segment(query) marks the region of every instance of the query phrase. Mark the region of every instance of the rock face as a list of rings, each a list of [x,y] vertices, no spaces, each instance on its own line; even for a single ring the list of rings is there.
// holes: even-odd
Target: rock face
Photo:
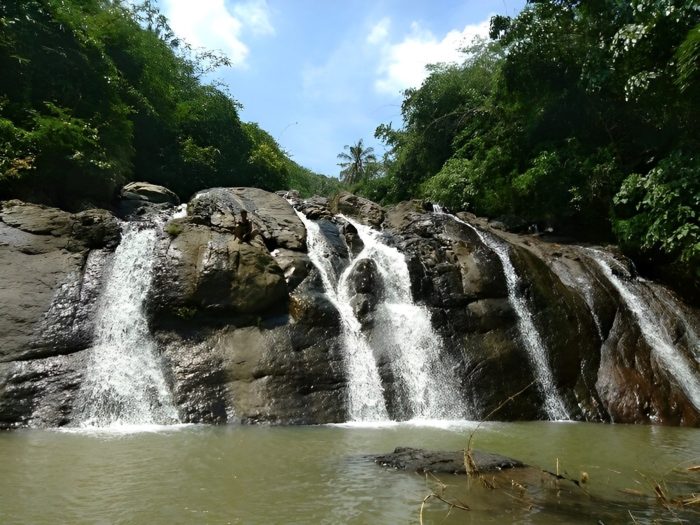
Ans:
[[[383,231],[382,240],[405,255],[414,302],[428,308],[430,321],[441,339],[441,359],[454,364],[462,398],[473,420],[487,416],[511,394],[521,393],[497,411],[496,419],[545,419],[545,388],[524,336],[522,318],[512,294],[525,306],[543,347],[543,362],[549,368],[553,387],[570,419],[700,426],[695,387],[700,388],[700,366],[697,361],[700,315],[663,287],[638,279],[630,265],[610,251],[597,251],[504,232],[473,216],[432,213],[430,204],[413,200],[388,209],[347,193],[328,201],[317,197],[308,201],[249,188],[216,188],[199,193],[188,203],[186,216],[171,220],[175,198],[140,187],[125,187],[120,211],[133,204],[129,217],[160,228],[151,287],[144,303],[150,327],[182,422],[264,422],[292,424],[339,422],[347,420],[348,376],[341,319],[308,252],[306,229],[285,196],[315,221],[325,242],[322,257],[336,280],[364,247],[355,226],[335,216],[336,212]],[[0,427],[74,425],[73,406],[94,342],[96,312],[120,232],[120,222],[106,210],[91,210],[76,214],[10,200],[0,204],[0,410]],[[375,355],[388,411],[400,418],[399,404],[406,391],[381,346],[388,334],[377,325],[389,309],[377,310],[388,299],[376,260],[358,260],[346,277],[355,317]],[[234,234],[241,210],[246,210],[257,234],[247,243]],[[517,277],[516,283],[510,282],[493,243],[502,243]],[[400,458],[419,459],[423,454],[406,449]],[[660,328],[649,330],[649,318]]]
[[[103,210],[91,210],[73,215],[56,209],[14,201],[3,202],[0,208],[0,277],[2,284],[0,291],[0,362],[29,359],[70,353],[87,348],[91,344],[92,320],[96,299],[99,289],[98,275],[108,259],[108,252],[118,244],[120,237],[120,227],[116,218]]]
[[[52,208],[14,201],[0,203],[0,334],[0,428],[28,425],[47,426],[67,423],[71,407],[72,394],[80,382],[84,355],[92,343],[94,315],[100,288],[100,276],[120,238],[120,227],[117,219],[105,210],[92,210],[71,214]],[[37,404],[36,399],[47,400]]]

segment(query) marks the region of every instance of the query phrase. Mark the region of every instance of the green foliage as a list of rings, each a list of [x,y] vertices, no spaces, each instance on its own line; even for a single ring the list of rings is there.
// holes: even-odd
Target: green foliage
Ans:
[[[195,50],[175,37],[166,20],[151,0],[135,3],[124,0],[31,0],[0,3],[0,198],[18,197],[75,209],[88,204],[109,205],[117,188],[129,180],[142,180],[164,185],[176,191],[183,200],[204,187],[252,185],[271,190],[288,188],[291,161],[268,134],[239,121],[240,104],[218,85],[204,84],[200,78],[219,66],[230,65],[228,59],[215,52]],[[297,179],[311,185],[305,173],[297,170]]]
[[[0,184],[10,184],[14,181],[22,178],[28,176],[28,172],[33,169],[36,160],[32,150],[28,132],[15,126],[12,121],[4,118],[0,118]]]
[[[165,225],[164,231],[173,238],[178,236],[184,231],[181,223],[176,220],[172,220]]]
[[[271,135],[263,130],[256,123],[250,123],[244,125],[249,138],[253,145],[247,161],[251,182],[248,184],[272,191],[285,189],[289,188],[289,168],[286,156]]]
[[[693,263],[697,266],[700,262],[700,158],[697,153],[689,154],[674,152],[645,175],[631,174],[625,179],[615,199],[617,205],[628,210],[628,217],[617,219],[615,226],[620,238],[626,245],[635,250],[658,250],[678,257],[684,262]]]
[[[608,0],[533,0],[516,18],[497,16],[491,20],[491,43],[478,42],[467,50],[463,64],[432,66],[421,88],[406,91],[402,108],[404,126],[400,130],[383,123],[375,133],[391,149],[386,178],[376,185],[385,188],[384,202],[419,196],[487,216],[513,215],[532,223],[544,222],[561,232],[602,240],[615,235],[629,253],[650,260],[697,266],[700,181],[698,161],[688,152],[698,152],[700,142],[700,6],[693,0],[639,0],[631,3]]]
[[[325,196],[332,196],[340,191],[341,184],[338,179],[315,173],[307,168],[301,166],[289,158],[287,164],[289,172],[289,188],[298,191],[300,195],[304,198],[310,197],[314,195]]]
[[[676,82],[683,94],[690,94],[694,93],[696,97],[699,96],[698,91],[700,91],[700,24],[689,31],[685,39],[676,52],[677,68],[677,73]]]

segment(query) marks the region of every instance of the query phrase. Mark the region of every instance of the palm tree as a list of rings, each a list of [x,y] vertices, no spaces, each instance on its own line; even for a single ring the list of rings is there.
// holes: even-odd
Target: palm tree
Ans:
[[[356,145],[344,145],[344,151],[336,156],[343,162],[337,163],[342,169],[340,173],[341,178],[346,184],[351,184],[361,181],[368,173],[368,169],[370,165],[377,162],[373,147],[364,148],[363,139],[359,139]]]

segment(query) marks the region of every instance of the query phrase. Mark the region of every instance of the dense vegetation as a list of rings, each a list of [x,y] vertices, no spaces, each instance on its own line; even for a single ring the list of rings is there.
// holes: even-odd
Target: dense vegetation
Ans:
[[[462,65],[435,65],[421,88],[406,90],[402,108],[404,126],[381,125],[376,132],[391,149],[385,177],[364,180],[356,189],[369,197],[389,203],[420,195],[453,208],[502,219],[509,224],[554,226],[555,231],[598,240],[615,238],[642,265],[665,270],[667,276],[685,277],[697,292],[700,283],[700,4],[692,0],[533,0],[516,18],[494,17],[491,23],[491,41],[474,44]]]
[[[118,188],[129,180],[143,180],[165,185],[185,198],[198,189],[220,185],[251,185],[274,191],[294,186],[305,194],[329,192],[334,181],[308,171],[289,159],[270,135],[256,125],[239,121],[239,105],[224,88],[201,80],[213,69],[229,62],[215,53],[196,51],[174,36],[165,19],[149,1],[139,4],[117,0],[12,0],[0,4],[0,198],[18,197],[73,209],[96,204],[107,205]]]

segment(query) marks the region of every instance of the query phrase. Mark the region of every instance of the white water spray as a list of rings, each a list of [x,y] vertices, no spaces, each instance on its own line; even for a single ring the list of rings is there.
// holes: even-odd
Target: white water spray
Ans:
[[[544,399],[544,408],[549,418],[556,420],[567,420],[569,416],[555,385],[543,342],[536,327],[530,310],[525,299],[519,291],[520,280],[514,268],[510,258],[509,250],[505,242],[486,232],[482,232],[470,224],[453,215],[450,215],[455,221],[468,227],[476,233],[482,243],[494,252],[501,262],[506,280],[509,300],[517,315],[519,330],[533,368],[534,375]],[[442,213],[438,207],[436,213]]]
[[[138,224],[126,223],[123,229],[122,241],[115,251],[113,263],[101,296],[96,321],[96,342],[85,373],[85,379],[78,394],[75,415],[76,422],[83,427],[105,427],[125,425],[168,424],[178,423],[179,419],[162,371],[155,344],[150,335],[144,310],[144,301],[151,286],[157,230],[153,228],[139,228]]]

